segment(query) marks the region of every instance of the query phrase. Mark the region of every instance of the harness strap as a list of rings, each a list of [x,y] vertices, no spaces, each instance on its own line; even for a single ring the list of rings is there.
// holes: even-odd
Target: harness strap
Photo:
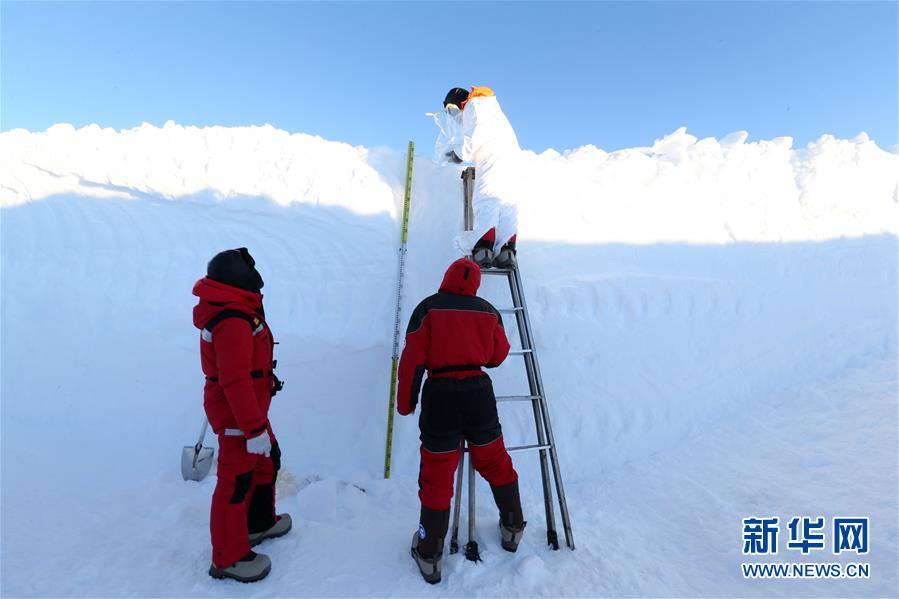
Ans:
[[[239,310],[227,309],[218,313],[214,316],[206,323],[201,331],[201,337],[203,341],[212,342],[212,331],[221,321],[230,318],[239,318],[247,322],[251,326],[253,337],[265,329],[266,324],[260,316],[253,316]],[[260,369],[254,370],[249,373],[251,378],[256,379],[262,378],[267,375],[271,376],[272,380],[272,388],[271,395],[273,396],[283,389],[284,383],[275,375],[274,370],[277,366],[277,360],[272,360],[272,370],[267,370]],[[212,377],[207,376],[206,379],[211,382],[217,383],[220,378],[216,376]]]
[[[267,371],[262,369],[258,369],[250,372],[250,377],[254,379],[258,379],[263,377],[267,374],[272,375],[275,373],[271,370]],[[207,376],[206,379],[212,382],[218,382],[220,378],[216,376],[212,377]]]
[[[250,326],[254,336],[263,330],[265,326],[265,322],[260,317],[247,314],[239,310],[227,309],[218,313],[209,320],[204,326],[202,330],[202,339],[208,342],[212,342],[212,330],[222,321],[229,318],[239,318],[247,322]]]
[[[430,369],[429,370],[429,374],[441,374],[445,373],[466,371],[481,370],[481,365],[453,365]]]

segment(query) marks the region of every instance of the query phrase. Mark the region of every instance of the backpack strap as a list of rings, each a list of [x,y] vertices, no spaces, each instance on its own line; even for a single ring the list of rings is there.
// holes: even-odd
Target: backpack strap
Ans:
[[[228,318],[240,318],[249,324],[252,330],[253,337],[262,331],[266,326],[265,322],[261,317],[249,315],[239,310],[228,309],[220,312],[214,316],[206,323],[201,331],[201,339],[206,342],[211,342],[213,338],[212,333],[213,329],[222,321]],[[273,360],[270,370],[257,369],[249,373],[252,379],[258,379],[268,375],[271,377],[272,383],[271,395],[273,396],[283,388],[284,382],[279,379],[274,373],[274,369],[277,365],[277,360]],[[210,377],[206,376],[207,380],[218,383],[219,378],[218,376]],[[272,340],[272,349],[275,343]]]
[[[265,326],[264,322],[261,318],[247,314],[239,310],[227,309],[218,313],[209,320],[204,326],[201,332],[201,336],[204,341],[211,342],[213,329],[222,321],[229,318],[239,318],[247,322],[250,326],[254,336],[263,330]]]

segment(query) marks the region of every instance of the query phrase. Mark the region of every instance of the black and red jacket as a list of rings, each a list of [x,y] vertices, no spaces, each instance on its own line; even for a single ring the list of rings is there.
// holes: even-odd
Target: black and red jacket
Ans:
[[[438,293],[427,298],[418,305],[411,316],[406,335],[406,343],[400,362],[398,376],[397,409],[402,416],[412,413],[416,406],[423,376],[426,370],[429,377],[444,377],[463,378],[482,375],[481,367],[496,367],[504,361],[510,348],[499,312],[487,301],[476,296],[480,283],[481,275],[478,264],[464,258],[456,261],[448,268]]]
[[[261,294],[220,283],[207,277],[199,280],[193,288],[193,294],[201,299],[192,312],[194,324],[201,332],[200,350],[202,371],[206,376],[204,391],[204,407],[211,426],[216,433],[222,434],[225,429],[239,429],[249,438],[266,429],[273,388],[273,335],[264,320]],[[211,331],[206,329],[208,323],[224,311],[233,311],[246,316],[223,318],[213,325]]]

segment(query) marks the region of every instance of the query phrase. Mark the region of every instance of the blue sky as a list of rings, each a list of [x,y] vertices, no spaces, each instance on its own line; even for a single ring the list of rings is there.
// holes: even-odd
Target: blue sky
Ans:
[[[169,120],[192,125],[270,124],[294,132],[300,131],[355,144],[401,148],[409,138],[426,147],[434,141],[434,127],[423,113],[440,108],[444,94],[452,86],[489,85],[495,89],[525,148],[564,150],[590,143],[606,149],[645,145],[683,125],[700,138],[746,129],[752,139],[791,135],[800,146],[827,132],[846,138],[866,130],[883,148],[897,144],[897,2],[657,2],[341,3],[0,2],[0,128],[40,130],[59,122],[128,128],[147,122],[160,125]]]

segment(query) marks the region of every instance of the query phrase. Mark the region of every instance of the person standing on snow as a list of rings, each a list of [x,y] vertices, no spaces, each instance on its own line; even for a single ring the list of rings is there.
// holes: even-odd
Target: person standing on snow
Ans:
[[[515,552],[525,527],[520,501],[518,477],[504,443],[491,381],[481,367],[494,368],[505,360],[510,348],[499,312],[487,301],[476,296],[481,277],[478,265],[463,257],[450,265],[437,294],[428,297],[417,306],[410,319],[398,372],[397,411],[404,416],[415,411],[424,372],[428,373],[421,400],[419,497],[421,502],[419,527],[412,540],[411,554],[426,581],[433,584],[440,581],[443,546],[448,526],[453,488],[453,474],[459,462],[463,438],[468,441],[474,467],[490,484],[500,516],[499,525],[503,549]]]
[[[242,582],[252,582],[263,579],[271,570],[271,561],[267,556],[253,552],[251,548],[264,540],[285,535],[293,527],[290,515],[275,513],[275,483],[280,464],[281,453],[268,419],[268,412],[272,398],[283,386],[274,373],[273,336],[264,319],[261,290],[263,281],[247,248],[225,250],[208,261],[207,276],[195,284],[192,293],[200,299],[193,311],[194,325],[201,330],[200,350],[202,371],[206,375],[204,406],[210,425],[217,435],[219,448],[217,482],[212,498],[210,527],[213,555],[209,575],[215,578],[232,578]]]
[[[471,91],[458,87],[450,90],[444,100],[444,114],[434,115],[441,130],[437,142],[437,154],[452,162],[472,162],[476,170],[472,202],[474,217],[473,230],[461,233],[455,241],[457,247],[481,266],[513,267],[516,257],[517,209],[516,202],[520,194],[521,152],[515,133],[503,112],[493,91],[486,87],[472,87]]]

